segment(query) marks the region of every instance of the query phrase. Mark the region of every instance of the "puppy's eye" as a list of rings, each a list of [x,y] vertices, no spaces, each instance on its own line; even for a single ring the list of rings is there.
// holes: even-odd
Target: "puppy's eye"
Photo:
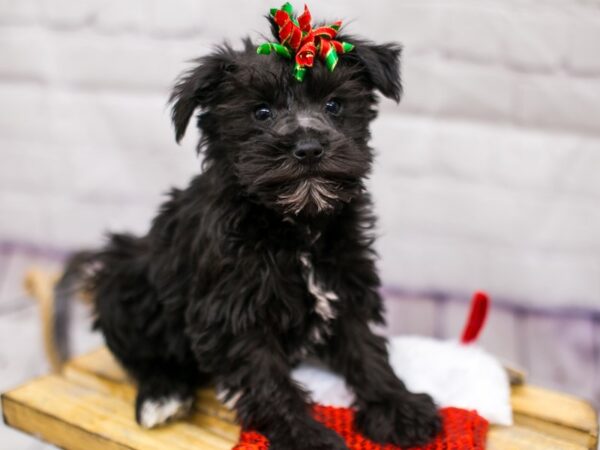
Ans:
[[[265,121],[273,117],[273,114],[271,109],[266,105],[260,105],[255,109],[254,114],[256,119],[260,121]]]
[[[334,115],[334,116],[339,114],[341,110],[341,106],[340,102],[334,99],[330,99],[325,105],[325,111],[329,114]]]

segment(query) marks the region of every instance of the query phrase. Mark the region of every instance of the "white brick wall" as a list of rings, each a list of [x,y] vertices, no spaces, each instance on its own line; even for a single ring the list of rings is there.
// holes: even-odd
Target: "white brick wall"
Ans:
[[[496,295],[524,302],[600,307],[600,7],[596,1],[470,0],[443,2],[437,0],[369,2],[335,0],[311,5],[315,16],[351,18],[350,30],[380,40],[396,40],[405,44],[404,64],[405,98],[399,107],[386,100],[373,134],[379,157],[372,183],[381,221],[380,232],[381,269],[386,283],[417,290],[432,289],[462,293],[485,287]],[[144,231],[163,192],[172,184],[182,186],[200,165],[193,152],[196,136],[190,132],[181,148],[174,145],[166,104],[169,88],[187,60],[207,52],[213,43],[268,30],[262,15],[277,2],[232,2],[133,0],[0,0],[0,240],[26,242],[63,249],[97,244],[106,228]]]

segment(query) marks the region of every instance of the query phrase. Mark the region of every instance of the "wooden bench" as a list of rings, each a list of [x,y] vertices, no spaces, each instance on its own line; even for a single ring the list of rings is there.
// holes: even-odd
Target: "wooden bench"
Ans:
[[[181,450],[185,449],[220,450],[230,449],[237,440],[239,432],[233,413],[222,406],[211,389],[198,391],[194,415],[186,420],[173,423],[156,430],[143,430],[135,423],[133,411],[134,387],[114,359],[106,349],[100,349],[69,361],[60,372],[35,379],[2,395],[2,407],[4,420],[8,425],[38,437],[43,440],[69,450],[130,449],[151,450],[166,449]],[[573,450],[596,449],[598,438],[598,422],[595,410],[587,403],[571,396],[528,385],[513,386],[512,393],[515,425],[511,427],[491,427],[488,436],[488,450],[525,450],[548,449]],[[46,280],[45,289],[41,294],[50,295]],[[33,292],[38,298],[41,292]]]
[[[70,450],[131,449],[150,450],[157,449],[192,449],[221,450],[230,449],[236,441],[239,431],[232,412],[224,408],[215,397],[212,390],[198,391],[195,413],[187,420],[170,424],[160,429],[147,431],[138,427],[133,416],[134,387],[106,349],[101,349],[71,360],[60,375],[55,374],[38,378],[2,395],[2,406],[5,421],[8,425],[36,436],[45,441]],[[589,404],[570,396],[531,386],[513,387],[512,400],[515,416],[515,425],[511,427],[491,427],[488,437],[488,448],[494,450],[525,450],[546,449],[579,450],[596,448],[598,432],[596,412]]]

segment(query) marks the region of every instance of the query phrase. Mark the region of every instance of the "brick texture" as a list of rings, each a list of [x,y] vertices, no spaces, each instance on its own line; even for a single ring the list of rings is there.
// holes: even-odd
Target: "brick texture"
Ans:
[[[600,310],[600,40],[600,9],[595,1],[528,0],[388,1],[372,4],[359,0],[333,0],[312,5],[314,16],[348,19],[348,30],[381,41],[398,41],[404,43],[403,78],[406,93],[400,106],[385,100],[373,132],[378,159],[370,182],[380,219],[378,230],[383,283],[416,292],[449,292],[466,299],[478,287],[527,308],[582,308],[590,313],[587,322],[579,317],[563,323],[582,333],[568,331],[561,346],[563,366],[551,359],[527,359],[517,338],[501,339],[503,332],[529,339],[528,353],[538,355],[535,344],[538,335],[558,343],[558,326],[551,319],[535,318],[523,325],[506,309],[494,320],[484,343],[497,353],[529,366],[541,381],[549,372],[555,385],[598,397],[599,388],[581,375],[565,372],[564,360],[573,365],[598,352],[598,321],[592,321],[592,311]],[[175,77],[189,66],[189,60],[207,53],[213,44],[227,39],[236,45],[246,33],[258,38],[268,30],[263,16],[273,1],[223,3],[193,0],[0,0],[0,241],[66,250],[98,245],[106,229],[144,232],[164,192],[172,185],[183,187],[201,165],[194,151],[197,134],[192,128],[180,146],[175,145],[166,102]],[[404,302],[390,300],[391,330],[454,336],[465,312],[459,305],[446,310],[428,300],[419,308],[419,294]]]
[[[600,49],[600,12],[593,2],[578,2],[565,7],[551,0],[527,9],[522,2],[465,1],[448,3],[432,2],[387,2],[384,8],[371,8],[359,1],[335,1],[313,7],[315,15],[350,18],[349,30],[378,39],[401,41],[405,46],[403,75],[406,95],[400,107],[386,101],[374,130],[374,142],[380,154],[372,182],[381,220],[381,249],[402,248],[409,253],[394,255],[384,249],[381,263],[386,282],[418,288],[461,289],[488,282],[501,294],[536,303],[552,297],[554,302],[573,302],[596,307],[599,296],[600,230],[598,151],[600,140],[600,72],[596,56]],[[172,184],[182,186],[200,167],[193,150],[196,134],[191,131],[180,149],[173,142],[166,105],[169,89],[178,73],[187,67],[186,61],[208,52],[213,43],[267,30],[261,15],[270,2],[238,2],[234,16],[216,2],[181,1],[176,6],[167,1],[1,1],[0,7],[0,141],[5,162],[0,167],[1,210],[0,238],[71,248],[95,244],[110,223],[143,231],[163,192]],[[565,287],[550,295],[544,287],[551,281]],[[501,284],[515,273],[511,268],[519,268],[520,278]],[[426,270],[435,254],[436,275]],[[564,259],[565,270],[548,268]],[[416,243],[432,250],[420,252]]]

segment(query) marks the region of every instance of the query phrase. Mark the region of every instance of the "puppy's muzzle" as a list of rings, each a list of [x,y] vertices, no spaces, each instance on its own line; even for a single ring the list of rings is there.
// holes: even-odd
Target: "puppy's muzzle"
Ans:
[[[307,138],[309,139],[304,139],[297,142],[292,153],[295,159],[301,162],[306,163],[313,163],[317,162],[321,159],[324,154],[324,148],[322,144],[316,139],[312,138]]]

